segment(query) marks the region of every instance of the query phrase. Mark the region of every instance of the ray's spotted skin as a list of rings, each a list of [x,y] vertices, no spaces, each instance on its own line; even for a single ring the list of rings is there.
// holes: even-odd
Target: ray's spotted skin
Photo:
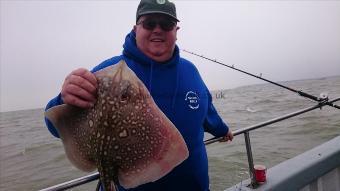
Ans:
[[[100,178],[106,191],[116,190],[114,184],[119,184],[125,188],[133,188],[139,185],[157,180],[166,174],[188,157],[188,150],[182,137],[176,128],[157,106],[148,91],[144,85],[126,64],[123,60],[117,64],[103,69],[95,73],[98,83],[98,96],[97,101],[93,108],[84,110],[76,107],[65,104],[51,108],[45,114],[57,129],[63,142],[66,153],[71,162],[78,168],[85,171],[91,171],[97,168],[100,174]]]

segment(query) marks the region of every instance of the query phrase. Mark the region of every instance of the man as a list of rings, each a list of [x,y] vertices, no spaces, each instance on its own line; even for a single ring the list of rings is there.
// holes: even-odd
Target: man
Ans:
[[[75,70],[68,75],[65,80],[60,94],[49,102],[46,109],[64,103],[84,108],[90,108],[96,103],[96,98],[97,82],[93,72],[114,64],[123,59],[136,74],[146,86],[158,106],[173,123],[183,136],[189,150],[189,157],[185,161],[175,168],[168,174],[159,180],[154,182],[145,184],[130,190],[147,191],[182,191],[209,191],[208,163],[205,146],[203,141],[204,131],[207,131],[217,137],[224,137],[225,140],[233,140],[233,135],[227,126],[218,115],[212,103],[212,98],[208,90],[194,65],[190,62],[180,57],[179,53],[179,49],[176,44],[178,27],[175,5],[167,0],[141,0],[137,10],[136,19],[136,24],[131,32],[127,35],[125,40],[123,54],[107,60],[95,67],[91,72],[85,69],[79,69]],[[54,136],[59,137],[58,133],[51,123],[45,118],[49,130]],[[121,186],[119,190],[125,190]]]

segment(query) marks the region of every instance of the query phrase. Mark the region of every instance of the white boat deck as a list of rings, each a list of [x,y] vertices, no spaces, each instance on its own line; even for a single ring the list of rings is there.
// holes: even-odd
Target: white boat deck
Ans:
[[[224,191],[296,191],[340,191],[340,136],[339,136],[331,140],[308,151],[293,158],[283,162],[271,168],[267,172],[267,182],[254,189],[247,187],[250,183],[250,179],[244,181]]]

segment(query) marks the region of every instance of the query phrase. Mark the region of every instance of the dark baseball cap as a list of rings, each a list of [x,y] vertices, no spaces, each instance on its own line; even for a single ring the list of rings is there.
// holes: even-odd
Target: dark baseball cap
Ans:
[[[137,9],[136,17],[136,21],[138,21],[139,17],[143,15],[156,13],[168,15],[169,16],[178,22],[179,22],[176,15],[176,8],[174,3],[170,2],[167,0],[141,0],[139,5]]]

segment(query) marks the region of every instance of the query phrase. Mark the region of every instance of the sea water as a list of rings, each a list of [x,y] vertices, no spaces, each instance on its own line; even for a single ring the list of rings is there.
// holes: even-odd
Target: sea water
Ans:
[[[67,160],[61,141],[50,134],[45,126],[43,119],[43,109],[28,110],[0,113],[0,191],[10,190],[29,191],[37,190],[83,176],[88,174],[77,169]],[[262,164],[269,168],[283,161],[293,157],[333,138],[340,135],[340,110],[325,106],[324,107],[281,122],[270,125],[254,131],[250,132],[251,145],[255,164]],[[229,125],[230,129],[234,130],[262,122],[307,107],[315,105],[316,103],[284,89],[268,84],[245,86],[233,89],[216,91],[212,92],[214,105],[225,122]],[[249,178],[247,158],[243,134],[235,137],[232,143],[215,143],[207,146],[209,162],[210,187],[212,191],[218,191],[223,190],[245,179]],[[340,97],[340,76],[325,78],[284,82],[284,85],[316,95],[326,91],[330,98]],[[94,190],[98,182],[93,182],[71,190]],[[212,138],[207,133],[206,138]]]

